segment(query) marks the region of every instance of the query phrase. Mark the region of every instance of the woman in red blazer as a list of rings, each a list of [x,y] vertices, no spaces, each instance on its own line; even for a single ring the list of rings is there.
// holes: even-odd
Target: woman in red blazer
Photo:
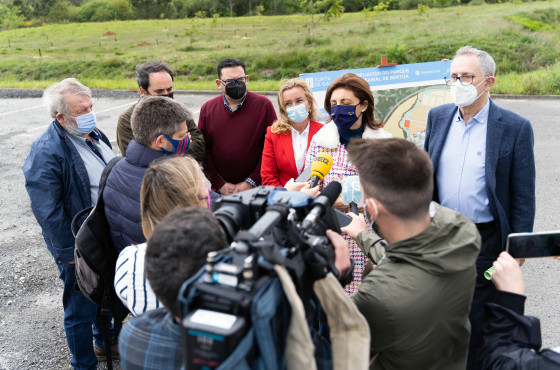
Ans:
[[[272,126],[267,129],[262,159],[261,170],[262,184],[280,187],[285,186],[287,182],[298,177],[304,169],[305,157],[313,136],[323,125],[315,121],[317,116],[317,108],[310,88],[300,77],[289,80],[282,85],[278,94],[278,104],[280,112],[278,120],[274,122]],[[305,183],[298,184],[291,182],[287,190],[299,190]]]

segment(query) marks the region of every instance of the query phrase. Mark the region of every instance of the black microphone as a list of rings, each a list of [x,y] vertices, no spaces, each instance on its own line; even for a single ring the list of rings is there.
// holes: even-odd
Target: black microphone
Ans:
[[[311,210],[304,219],[301,224],[301,228],[306,231],[311,229],[311,228],[316,222],[319,217],[323,215],[326,209],[334,204],[341,192],[342,188],[341,183],[334,181],[329,183],[317,198],[313,201]]]

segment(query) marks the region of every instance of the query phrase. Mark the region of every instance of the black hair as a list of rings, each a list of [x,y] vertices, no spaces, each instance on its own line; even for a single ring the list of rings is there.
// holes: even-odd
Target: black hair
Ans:
[[[166,63],[162,62],[149,62],[144,64],[140,64],[136,66],[136,77],[138,86],[142,88],[147,91],[149,86],[149,74],[164,71],[168,73],[173,81],[174,80],[174,76],[173,72],[170,67]]]
[[[223,60],[219,63],[217,68],[218,76],[221,80],[221,72],[223,68],[227,68],[240,66],[243,68],[245,75],[246,73],[246,68],[244,62],[238,59],[230,58]]]

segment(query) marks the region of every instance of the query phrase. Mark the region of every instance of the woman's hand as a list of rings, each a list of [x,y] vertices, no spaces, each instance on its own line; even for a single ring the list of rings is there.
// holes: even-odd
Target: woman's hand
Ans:
[[[292,178],[283,186],[289,191],[299,191],[307,184],[304,182],[295,182],[293,178]]]
[[[314,188],[310,188],[310,184],[308,182],[303,184],[305,185],[299,190],[311,196],[316,197],[318,196],[319,192],[319,185],[315,186]]]

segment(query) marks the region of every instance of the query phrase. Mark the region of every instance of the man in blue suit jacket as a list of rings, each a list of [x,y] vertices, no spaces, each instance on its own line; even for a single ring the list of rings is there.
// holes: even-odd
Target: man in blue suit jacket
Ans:
[[[490,267],[504,247],[508,234],[514,232],[532,232],[535,212],[535,166],[533,150],[533,131],[529,121],[512,112],[496,106],[489,97],[489,92],[495,81],[495,64],[489,53],[468,46],[458,49],[451,65],[448,81],[455,104],[449,104],[434,108],[429,113],[424,147],[432,160],[434,168],[434,199],[443,205],[463,213],[476,224],[482,238],[482,247],[477,262],[477,282],[470,314],[472,328],[468,368],[477,369],[478,349],[481,345],[484,315],[483,308],[485,303],[492,300],[496,293],[494,286],[482,276],[484,271]]]

